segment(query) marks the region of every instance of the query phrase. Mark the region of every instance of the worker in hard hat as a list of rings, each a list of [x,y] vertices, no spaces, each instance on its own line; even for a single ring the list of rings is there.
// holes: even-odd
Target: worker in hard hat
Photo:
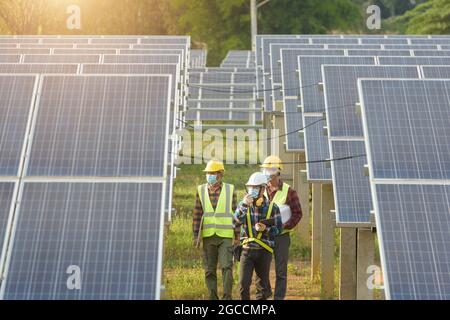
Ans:
[[[250,300],[250,289],[254,270],[259,279],[259,283],[263,290],[256,294],[256,300],[265,300],[266,296],[260,293],[270,290],[269,276],[273,250],[274,246],[274,237],[281,231],[282,225],[282,221],[279,208],[274,202],[270,203],[264,195],[267,185],[267,179],[265,175],[258,171],[252,175],[246,184],[247,193],[235,212],[235,220],[237,226],[242,226],[241,231],[241,242],[243,246],[240,261],[239,289],[242,300]]]
[[[274,300],[284,300],[287,288],[287,271],[290,243],[291,243],[290,234],[300,221],[302,217],[302,213],[301,206],[297,192],[289,185],[281,180],[281,173],[283,166],[281,159],[276,156],[268,156],[261,166],[262,173],[267,177],[268,181],[266,196],[270,202],[276,203],[280,209],[283,223],[283,229],[281,233],[275,237],[275,244],[274,251],[276,278]],[[268,297],[272,295],[272,291],[269,284],[269,291],[264,292],[264,285],[259,285],[260,281],[257,276],[256,282],[257,284],[257,291],[263,291],[259,293]]]
[[[199,249],[201,242],[203,246],[203,256],[205,272],[205,280],[209,293],[210,300],[218,300],[217,281],[217,264],[219,263],[222,269],[223,287],[223,300],[232,300],[232,294],[233,276],[232,272],[233,262],[233,248],[234,244],[239,243],[239,228],[235,227],[233,218],[236,207],[237,200],[233,185],[222,182],[225,170],[222,161],[212,160],[208,162],[204,171],[207,183],[198,186],[196,197],[196,201],[193,216],[193,227],[194,245]]]

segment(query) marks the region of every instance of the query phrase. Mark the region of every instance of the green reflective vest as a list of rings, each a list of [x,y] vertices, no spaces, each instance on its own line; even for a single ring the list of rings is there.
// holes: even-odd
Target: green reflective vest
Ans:
[[[278,190],[275,195],[272,201],[272,202],[276,203],[279,207],[286,204],[287,197],[288,195],[288,191],[290,187],[291,186],[286,183],[283,183],[282,190]],[[284,234],[293,231],[292,229],[290,230],[283,230],[282,234]],[[267,193],[266,191],[266,196],[268,199]]]
[[[206,184],[198,186],[198,192],[203,210],[202,231],[202,238],[209,237],[216,235],[225,238],[234,238],[233,215],[232,203],[233,199],[234,185],[223,183],[220,196],[215,210],[213,209],[208,192],[208,185]]]

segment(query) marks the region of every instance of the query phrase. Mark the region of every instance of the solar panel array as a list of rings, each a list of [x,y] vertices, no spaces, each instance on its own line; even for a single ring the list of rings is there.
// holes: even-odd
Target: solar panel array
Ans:
[[[0,40],[0,91],[0,111],[2,115],[0,149],[0,274],[1,278],[0,299],[160,299],[161,284],[163,226],[171,211],[172,186],[174,175],[174,155],[178,147],[178,139],[170,137],[179,124],[179,107],[185,104],[190,37],[121,37],[5,36]],[[79,278],[81,289],[75,280],[71,275]]]
[[[307,180],[318,183],[333,183],[337,227],[367,227],[372,225],[371,212],[375,211],[385,282],[386,297],[392,299],[448,299],[450,294],[450,264],[446,248],[450,231],[449,178],[445,175],[450,169],[450,152],[448,140],[450,120],[449,82],[441,80],[412,80],[421,78],[450,79],[449,36],[374,36],[358,35],[352,36],[262,35],[256,37],[257,97],[263,100],[264,112],[271,113],[282,103],[286,134],[286,150],[290,152],[305,152],[307,163]],[[364,129],[357,105],[361,100],[363,107]],[[365,167],[368,162],[370,177],[365,175]]]
[[[255,68],[246,67],[247,63],[238,63],[234,64],[230,61],[242,61],[251,58],[250,52],[231,51],[225,60],[228,61],[227,66],[216,68],[195,68],[190,70],[189,75],[189,94],[187,104],[187,111],[185,120],[200,123],[204,121],[224,121],[231,125],[239,123],[247,123],[251,125],[255,125],[262,120],[262,107],[256,96],[256,79]]]

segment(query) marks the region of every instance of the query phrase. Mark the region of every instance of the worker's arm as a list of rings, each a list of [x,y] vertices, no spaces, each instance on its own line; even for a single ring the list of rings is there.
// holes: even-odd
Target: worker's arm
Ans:
[[[234,218],[236,228],[237,227],[239,227],[244,224],[246,220],[246,216],[248,208],[248,205],[243,201],[241,201],[237,207],[235,211]]]
[[[292,188],[289,188],[288,193],[287,199],[286,200],[286,204],[289,205],[291,212],[291,217],[283,226],[283,228],[289,230],[295,228],[300,221],[302,217],[302,211],[298,195],[296,191]]]
[[[199,232],[201,232],[200,228],[201,222],[203,215],[203,210],[199,196],[199,195],[197,191],[195,205],[193,215],[193,222],[192,226],[193,232],[193,239],[195,244],[198,238]]]
[[[270,234],[271,236],[275,236],[281,233],[283,226],[282,219],[279,207],[275,204],[274,203],[272,210],[272,215],[271,215],[275,220],[275,225],[271,227],[267,230]]]

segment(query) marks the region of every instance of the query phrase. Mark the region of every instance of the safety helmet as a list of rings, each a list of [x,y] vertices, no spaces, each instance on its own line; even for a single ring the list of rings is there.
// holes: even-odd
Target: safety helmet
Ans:
[[[267,178],[264,174],[260,172],[256,172],[251,175],[247,183],[246,182],[246,186],[256,186],[267,185]]]
[[[224,165],[223,162],[216,160],[210,160],[207,164],[206,168],[202,171],[207,172],[216,172],[225,171]]]
[[[263,163],[260,167],[263,168],[276,168],[280,170],[284,169],[283,168],[282,161],[279,157],[272,155],[266,158]]]

